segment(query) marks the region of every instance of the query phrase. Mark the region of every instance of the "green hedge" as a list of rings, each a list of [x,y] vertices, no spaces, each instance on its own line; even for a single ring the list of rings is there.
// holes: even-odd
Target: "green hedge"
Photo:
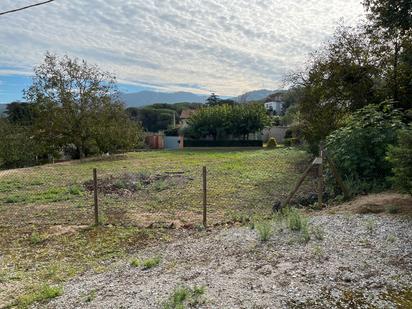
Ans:
[[[263,147],[263,142],[258,140],[193,140],[187,139],[189,140],[184,140],[184,146],[187,147]]]

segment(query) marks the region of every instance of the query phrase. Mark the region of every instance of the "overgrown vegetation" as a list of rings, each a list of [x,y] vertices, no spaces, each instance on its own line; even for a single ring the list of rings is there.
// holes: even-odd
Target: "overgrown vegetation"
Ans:
[[[142,267],[143,270],[145,270],[153,268],[159,265],[161,258],[159,257],[153,257],[155,258],[150,258],[142,260],[140,259],[133,259],[130,264],[134,267]]]
[[[386,159],[388,149],[390,145],[396,144],[398,130],[402,128],[401,113],[393,108],[390,102],[378,105],[369,105],[355,112],[348,120],[345,126],[335,131],[327,137],[327,146],[328,152],[332,157],[341,175],[345,175],[350,180],[347,184],[352,184],[351,189],[357,194],[356,190],[363,189],[368,192],[374,189],[371,185],[377,188],[384,188],[389,186],[387,177],[391,175],[391,165]]]

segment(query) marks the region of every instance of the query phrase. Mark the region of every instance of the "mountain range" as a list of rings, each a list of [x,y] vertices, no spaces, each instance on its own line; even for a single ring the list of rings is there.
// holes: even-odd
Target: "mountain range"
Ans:
[[[120,99],[129,107],[142,107],[148,105],[156,103],[168,103],[170,104],[183,102],[198,103],[205,103],[209,95],[196,94],[189,92],[166,92],[144,91],[133,93],[120,93]],[[239,102],[261,100],[267,97],[269,95],[282,90],[273,90],[261,89],[259,90],[251,91],[236,97],[223,97],[221,98],[232,99]]]
[[[209,95],[196,94],[189,92],[166,92],[144,91],[133,93],[120,93],[120,99],[124,102],[127,107],[141,107],[157,103],[168,103],[170,104],[183,102],[196,103],[205,103]],[[262,89],[248,92],[236,97],[220,97],[226,99],[231,99],[238,102],[242,102],[261,100],[265,99],[268,96],[276,92],[281,92],[284,90],[273,90]],[[0,104],[0,116],[6,109],[7,104]]]

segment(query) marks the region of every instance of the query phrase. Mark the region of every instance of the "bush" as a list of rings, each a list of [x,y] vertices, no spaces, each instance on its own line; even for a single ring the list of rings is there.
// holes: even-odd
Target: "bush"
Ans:
[[[284,143],[284,145],[288,147],[293,146],[299,145],[299,140],[296,138],[285,138]]]
[[[277,142],[275,138],[273,137],[271,138],[270,138],[267,144],[267,148],[272,149],[277,147]]]
[[[391,179],[396,187],[400,189],[405,192],[412,194],[412,125],[410,125],[409,128],[399,131],[398,138],[398,145],[390,147],[388,156],[388,160],[393,166],[392,170],[394,175]]]
[[[386,157],[389,146],[396,143],[398,130],[402,128],[401,113],[393,109],[391,105],[387,103],[383,103],[378,105],[369,105],[354,113],[350,118],[345,126],[335,131],[327,137],[327,142],[326,144],[329,155],[331,155],[340,173],[345,176],[354,183],[373,183],[381,188],[389,185],[385,180],[391,173],[391,165]]]

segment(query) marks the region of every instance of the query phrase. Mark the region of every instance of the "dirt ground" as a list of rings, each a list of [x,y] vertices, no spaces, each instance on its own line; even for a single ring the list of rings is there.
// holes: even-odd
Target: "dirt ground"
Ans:
[[[132,253],[129,258],[114,265],[110,271],[98,274],[88,273],[65,284],[63,295],[46,304],[39,304],[36,308],[163,308],[180,286],[192,289],[201,288],[204,292],[196,302],[186,303],[186,307],[205,308],[412,308],[412,221],[410,216],[412,197],[391,193],[363,196],[351,202],[316,213],[309,218],[310,241],[302,242],[299,232],[289,230],[281,223],[272,220],[274,234],[266,243],[259,240],[256,230],[246,226],[235,226],[192,234],[170,243],[152,247]],[[131,258],[145,259],[159,257],[160,264],[149,269],[130,266]]]

